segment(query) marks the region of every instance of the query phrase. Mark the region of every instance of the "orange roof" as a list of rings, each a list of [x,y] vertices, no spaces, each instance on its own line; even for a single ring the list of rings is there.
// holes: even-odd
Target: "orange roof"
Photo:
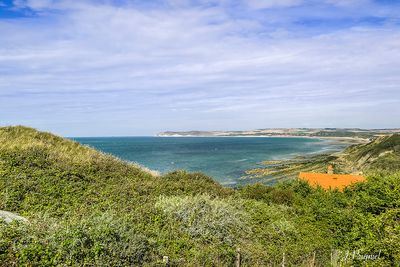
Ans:
[[[306,181],[312,186],[316,187],[320,186],[325,189],[332,189],[336,188],[340,190],[349,185],[358,182],[362,182],[366,180],[365,177],[358,175],[348,175],[336,174],[314,173],[310,173],[300,172],[299,179]]]

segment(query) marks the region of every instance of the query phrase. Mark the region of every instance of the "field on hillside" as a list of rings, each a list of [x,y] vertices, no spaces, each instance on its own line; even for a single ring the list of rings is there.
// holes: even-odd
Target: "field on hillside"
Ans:
[[[54,135],[19,126],[0,128],[0,210],[22,215],[29,222],[15,221],[10,223],[0,219],[0,266],[166,266],[163,257],[168,256],[170,266],[233,266],[240,252],[241,266],[281,266],[284,259],[286,266],[329,266],[336,263],[346,266],[400,266],[400,172],[394,167],[399,166],[399,138],[395,135],[389,139],[349,148],[347,160],[359,168],[365,168],[368,178],[367,182],[351,186],[343,191],[325,191],[320,188],[314,189],[307,184],[291,179],[273,186],[258,184],[233,189],[222,187],[211,178],[199,173],[176,171],[160,176],[138,166]]]

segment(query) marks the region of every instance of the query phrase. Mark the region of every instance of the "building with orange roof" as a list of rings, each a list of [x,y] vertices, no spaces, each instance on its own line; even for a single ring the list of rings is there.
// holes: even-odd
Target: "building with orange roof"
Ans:
[[[337,174],[333,174],[333,168],[330,164],[328,167],[328,173],[315,173],[299,172],[299,179],[308,182],[311,186],[316,187],[320,186],[324,189],[337,189],[341,191],[346,187],[354,183],[363,182],[367,179],[363,176],[359,175]]]

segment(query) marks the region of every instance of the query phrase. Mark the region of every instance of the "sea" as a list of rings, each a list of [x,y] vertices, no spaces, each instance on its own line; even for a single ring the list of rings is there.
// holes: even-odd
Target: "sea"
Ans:
[[[342,150],[346,145],[315,138],[277,137],[84,137],[72,139],[83,144],[113,155],[125,160],[137,163],[150,169],[158,171],[163,174],[176,170],[186,170],[192,172],[202,172],[210,176],[218,182],[226,186],[234,186],[255,181],[243,178],[246,170],[262,167],[262,161],[289,159],[294,157]]]

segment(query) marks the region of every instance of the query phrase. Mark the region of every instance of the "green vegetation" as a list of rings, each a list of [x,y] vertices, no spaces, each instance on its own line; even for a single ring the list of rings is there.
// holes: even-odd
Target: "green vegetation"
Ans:
[[[18,221],[8,223],[0,220],[0,266],[165,266],[162,256],[169,256],[170,266],[233,266],[239,248],[243,266],[280,266],[284,256],[286,266],[330,266],[331,258],[345,266],[399,266],[400,259],[400,172],[390,171],[385,164],[392,161],[398,145],[389,146],[395,152],[382,155],[381,146],[365,146],[365,152],[358,155],[364,159],[366,154],[385,159],[386,163],[374,160],[365,162],[383,165],[385,172],[369,170],[369,177],[366,183],[354,185],[343,192],[314,189],[304,183],[293,180],[272,187],[259,184],[251,185],[236,189],[224,188],[203,174],[177,171],[160,177],[138,166],[99,152],[72,141],[24,127],[0,127],[0,210],[14,212],[28,219],[29,223]],[[360,255],[379,254],[377,259],[364,261]],[[346,251],[356,251],[356,257],[346,257]],[[377,147],[376,153],[368,152]]]
[[[378,169],[382,170],[391,171],[396,171],[400,170],[400,134],[395,134],[388,136],[383,136],[379,137],[372,142],[367,144],[352,146],[345,150],[342,157],[345,165],[347,164],[347,169],[351,168],[354,169],[360,169],[365,171]]]
[[[372,131],[354,131],[339,129],[336,129],[332,130],[328,130],[330,131],[325,130],[319,131],[310,135],[310,136],[321,137],[342,137],[361,138],[366,138],[366,139],[374,137],[374,136],[379,133]]]

